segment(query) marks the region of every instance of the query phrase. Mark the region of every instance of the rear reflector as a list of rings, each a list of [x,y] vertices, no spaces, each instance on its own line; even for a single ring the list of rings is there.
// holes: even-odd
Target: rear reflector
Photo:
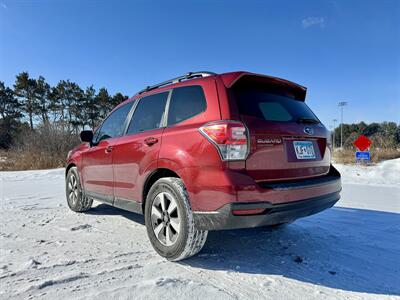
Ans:
[[[259,208],[261,209],[256,209],[240,210],[232,210],[232,214],[235,215],[256,215],[261,214],[267,209],[263,208]]]
[[[246,127],[240,122],[232,121],[218,121],[214,122],[208,123],[203,126],[199,128],[199,131],[211,142],[215,145],[219,152],[222,160],[242,160],[246,159],[248,152],[248,135]]]

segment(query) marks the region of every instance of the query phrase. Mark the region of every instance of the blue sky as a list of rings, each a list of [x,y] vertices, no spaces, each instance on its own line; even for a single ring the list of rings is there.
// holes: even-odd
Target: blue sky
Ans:
[[[338,100],[344,100],[350,102],[345,111],[345,122],[400,121],[400,1],[333,1],[143,1],[33,0],[0,0],[0,80],[12,86],[16,74],[26,70],[34,77],[43,75],[51,85],[62,79],[71,79],[83,87],[93,84],[96,88],[105,87],[112,93],[119,91],[130,96],[145,86],[194,70],[207,70],[218,72],[246,70],[286,78],[308,87],[308,103],[327,126],[332,125],[332,119],[339,118]]]

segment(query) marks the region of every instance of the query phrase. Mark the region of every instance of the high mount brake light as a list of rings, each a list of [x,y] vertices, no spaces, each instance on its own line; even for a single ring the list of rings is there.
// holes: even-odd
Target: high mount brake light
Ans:
[[[246,159],[248,152],[248,136],[246,127],[240,122],[232,121],[218,121],[214,122],[210,122],[199,128],[200,132],[211,142],[215,145],[218,150],[220,154],[222,159],[227,161],[232,160],[242,160]]]

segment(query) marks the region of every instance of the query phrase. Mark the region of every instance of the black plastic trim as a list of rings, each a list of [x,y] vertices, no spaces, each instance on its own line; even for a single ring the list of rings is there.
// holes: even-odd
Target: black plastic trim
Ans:
[[[142,203],[138,202],[138,201],[115,197],[98,193],[88,191],[84,191],[86,196],[98,201],[118,208],[132,212],[136,213],[143,214],[142,207]]]
[[[142,214],[142,203],[133,200],[129,200],[121,198],[115,198],[113,206],[118,208],[136,213]]]
[[[203,230],[217,230],[232,229],[247,228],[271,225],[290,222],[300,218],[315,214],[333,206],[340,198],[339,190],[337,192],[321,196],[298,201],[279,204],[273,204],[269,202],[235,202],[227,204],[218,210],[213,212],[194,212],[194,217],[197,228]],[[233,215],[232,210],[243,210],[260,209],[265,209],[263,213],[256,215]]]
[[[85,196],[92,198],[98,201],[103,202],[108,204],[113,205],[114,200],[113,196],[101,194],[99,193],[87,191],[85,191]]]

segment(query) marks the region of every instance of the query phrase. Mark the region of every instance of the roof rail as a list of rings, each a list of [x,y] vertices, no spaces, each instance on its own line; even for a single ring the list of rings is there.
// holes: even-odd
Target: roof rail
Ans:
[[[187,74],[168,80],[165,81],[151,86],[148,86],[144,89],[138,92],[138,94],[141,94],[148,91],[170,84],[180,82],[184,80],[186,80],[198,77],[205,77],[209,76],[216,75],[216,73],[205,71],[200,71],[196,72],[188,72]]]

